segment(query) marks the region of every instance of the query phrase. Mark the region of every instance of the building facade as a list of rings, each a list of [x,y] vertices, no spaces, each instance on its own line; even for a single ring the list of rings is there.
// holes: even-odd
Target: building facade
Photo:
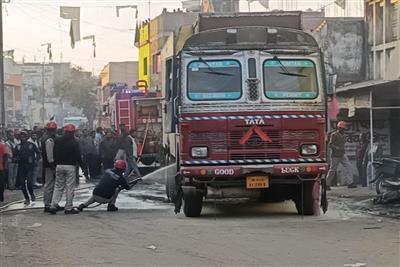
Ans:
[[[366,0],[365,10],[367,26],[368,26],[368,43],[370,63],[370,72],[369,70],[370,79],[377,80],[393,80],[400,79],[400,0]]]
[[[147,82],[150,91],[155,92],[161,92],[162,74],[162,63],[163,59],[161,53],[164,46],[170,36],[177,37],[182,26],[187,25],[193,25],[197,18],[197,13],[189,12],[184,12],[180,9],[169,13],[165,8],[161,14],[150,21],[143,24],[139,27],[140,35],[139,41],[136,45],[139,49],[139,79]]]
[[[137,84],[135,83],[139,80],[140,72],[138,69],[138,62],[134,61],[127,61],[125,62],[111,62],[104,66],[103,70],[101,72],[99,77],[100,81],[101,94],[99,100],[103,103],[107,101],[112,94],[110,90],[113,84],[126,84],[129,88]]]
[[[150,77],[150,62],[151,58],[150,53],[150,22],[145,22],[140,26],[139,41],[136,45],[139,49],[139,68],[138,75],[139,80],[141,80],[146,81],[148,86],[150,87],[151,86]]]

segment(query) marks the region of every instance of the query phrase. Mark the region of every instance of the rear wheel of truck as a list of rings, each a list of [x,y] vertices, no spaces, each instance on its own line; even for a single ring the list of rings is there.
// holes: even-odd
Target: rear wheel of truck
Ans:
[[[316,181],[303,181],[302,183],[298,185],[296,195],[294,199],[295,205],[296,203],[296,208],[299,215],[314,215],[314,206],[313,189],[315,182]]]
[[[192,193],[190,194],[184,195],[184,213],[186,217],[199,217],[201,213],[202,209],[203,201],[203,195],[197,192],[196,193]]]

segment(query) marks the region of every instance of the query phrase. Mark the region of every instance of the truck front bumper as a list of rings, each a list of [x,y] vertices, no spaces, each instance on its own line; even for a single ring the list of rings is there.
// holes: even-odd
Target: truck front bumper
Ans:
[[[263,174],[278,178],[281,178],[297,176],[307,176],[307,177],[325,174],[328,170],[328,165],[325,161],[321,163],[304,163],[282,164],[270,164],[248,165],[234,165],[212,166],[208,165],[200,166],[181,166],[180,172],[184,178],[191,178],[197,181],[209,182],[217,180],[226,180],[243,178],[250,174]]]

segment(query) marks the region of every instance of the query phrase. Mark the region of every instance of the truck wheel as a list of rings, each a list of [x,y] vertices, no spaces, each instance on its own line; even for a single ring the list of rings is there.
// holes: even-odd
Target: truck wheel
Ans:
[[[155,162],[156,158],[155,156],[148,156],[150,157],[145,157],[141,158],[140,162],[141,160],[141,164],[142,163],[147,166],[149,166],[153,164]]]
[[[203,201],[203,195],[199,193],[196,192],[196,193],[184,195],[184,213],[186,217],[199,217],[201,213],[202,209]]]
[[[166,193],[168,201],[174,203],[176,199],[177,192],[176,183],[176,177],[172,176],[168,176],[166,180]]]
[[[295,202],[297,211],[299,215],[314,215],[314,206],[313,189],[315,182],[316,181],[304,181],[303,183],[298,186],[296,194],[294,201]],[[303,185],[303,190],[302,188]]]

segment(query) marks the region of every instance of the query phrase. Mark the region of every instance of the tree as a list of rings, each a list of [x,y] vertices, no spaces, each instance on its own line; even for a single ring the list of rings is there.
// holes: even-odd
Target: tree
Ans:
[[[82,109],[83,114],[87,117],[89,125],[92,129],[95,118],[98,113],[98,101],[96,93],[96,81],[91,75],[91,73],[85,72],[79,67],[74,67],[71,72],[71,76],[67,79],[61,82],[55,86],[55,91],[56,95],[60,96],[61,100],[66,99],[70,99],[72,106]]]

